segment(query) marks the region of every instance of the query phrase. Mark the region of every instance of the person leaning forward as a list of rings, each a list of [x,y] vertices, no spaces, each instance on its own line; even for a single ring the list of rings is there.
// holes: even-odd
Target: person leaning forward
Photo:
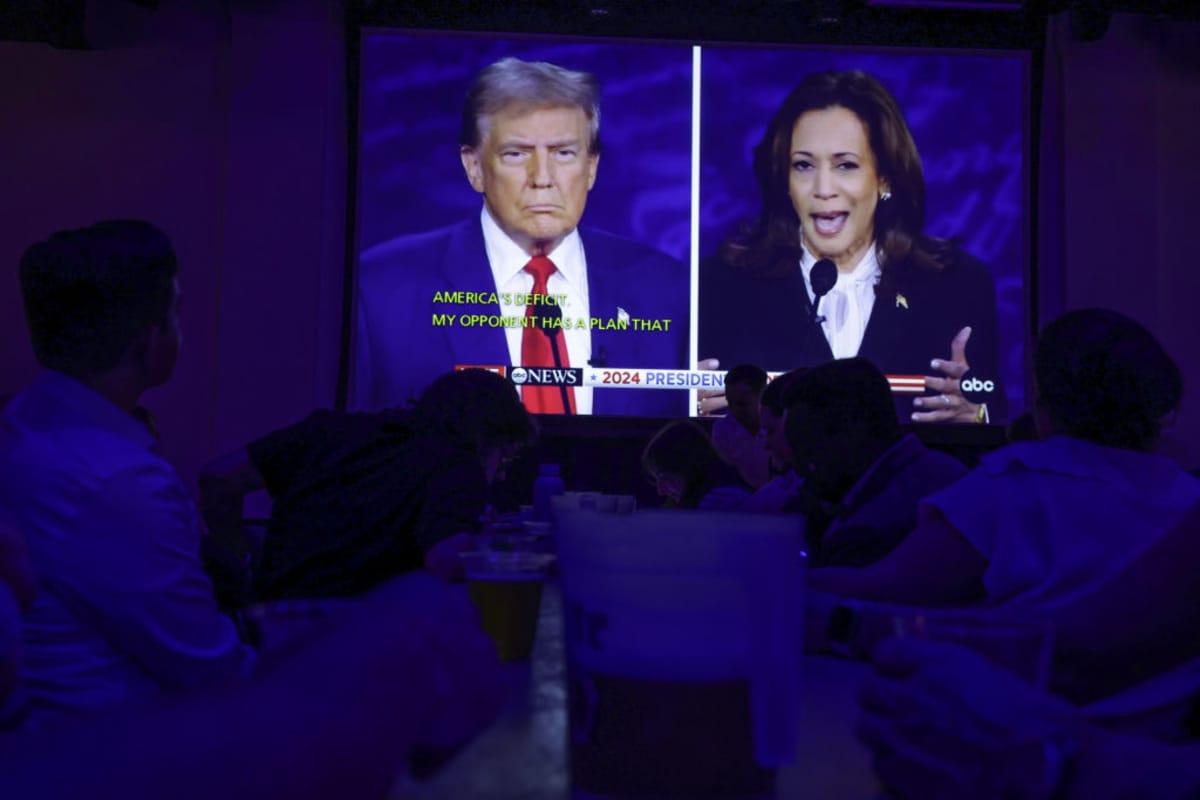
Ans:
[[[257,600],[358,595],[399,574],[422,569],[451,578],[461,569],[457,553],[469,548],[487,503],[489,487],[510,459],[534,434],[533,424],[508,381],[484,369],[448,373],[430,385],[414,408],[355,413],[319,410],[298,423],[279,429],[207,464],[200,474],[201,507],[212,532],[227,550],[254,551],[241,529],[242,500],[248,494],[266,488],[274,501],[253,583]]]

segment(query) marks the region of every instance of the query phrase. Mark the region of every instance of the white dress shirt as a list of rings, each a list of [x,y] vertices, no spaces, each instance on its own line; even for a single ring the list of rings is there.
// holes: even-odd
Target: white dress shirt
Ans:
[[[820,301],[817,314],[826,318],[821,327],[836,359],[851,358],[858,354],[875,300],[875,288],[881,274],[873,242],[851,272],[838,271],[837,280],[834,286]],[[810,301],[814,299],[810,278],[810,272],[817,259],[804,247],[800,264]]]
[[[485,206],[480,214],[486,249],[498,297],[500,316],[524,317],[526,305],[504,304],[502,296],[532,293],[534,277],[523,269],[531,257],[505,233],[494,220]],[[548,294],[564,296],[562,310],[564,321],[590,320],[586,262],[583,244],[577,230],[572,230],[548,256],[558,270],[550,276],[547,283]],[[590,328],[579,328],[573,324],[564,330],[569,366],[586,367],[591,357]],[[505,328],[506,341],[511,365],[521,364],[521,345],[524,329],[519,327]],[[574,387],[577,414],[590,414],[592,410],[592,388]]]
[[[154,451],[154,439],[139,422],[88,387],[64,375],[48,371],[9,403],[0,420],[0,510],[25,536],[39,584],[36,600],[24,619],[24,667],[21,678],[36,717],[101,708],[169,689],[189,688],[246,674],[254,662],[254,651],[240,643],[231,620],[220,612],[198,554],[203,525],[177,471]]]

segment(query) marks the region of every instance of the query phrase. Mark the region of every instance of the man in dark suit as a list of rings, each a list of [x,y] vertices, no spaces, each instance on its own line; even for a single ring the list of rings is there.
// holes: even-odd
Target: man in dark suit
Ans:
[[[598,88],[594,77],[546,63],[508,58],[484,68],[469,92],[463,114],[461,158],[469,183],[485,199],[480,217],[438,230],[394,239],[366,250],[360,260],[353,403],[365,409],[403,404],[436,376],[457,365],[686,368],[689,282],[686,266],[645,245],[578,226],[597,173],[600,154]],[[521,398],[530,412],[675,416],[685,413],[686,392],[574,387],[568,392],[523,386]]]

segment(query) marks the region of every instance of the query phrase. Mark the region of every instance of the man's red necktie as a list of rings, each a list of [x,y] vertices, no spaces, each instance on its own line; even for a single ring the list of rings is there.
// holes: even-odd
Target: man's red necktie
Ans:
[[[526,318],[537,317],[540,325],[527,325],[523,330],[521,349],[521,367],[570,367],[563,327],[541,329],[540,321],[549,318],[561,319],[561,315],[548,314],[548,305],[529,303],[526,310]],[[524,385],[521,392],[524,405],[532,413],[565,414],[561,387],[556,386],[536,386]],[[553,262],[545,256],[535,256],[523,268],[534,277],[532,295],[548,296],[548,279],[557,269]],[[567,396],[570,414],[576,413],[573,389],[567,386]],[[555,337],[561,363],[555,364],[550,336]]]

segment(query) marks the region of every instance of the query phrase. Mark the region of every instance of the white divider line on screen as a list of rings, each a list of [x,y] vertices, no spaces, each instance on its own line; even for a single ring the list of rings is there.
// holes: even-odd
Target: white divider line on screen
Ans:
[[[699,357],[698,348],[699,243],[700,192],[701,70],[702,48],[697,45],[692,47],[692,103],[691,156],[691,196],[689,268],[690,272],[688,364],[695,367]],[[691,417],[696,415],[698,396],[695,389],[690,389],[688,406]]]

